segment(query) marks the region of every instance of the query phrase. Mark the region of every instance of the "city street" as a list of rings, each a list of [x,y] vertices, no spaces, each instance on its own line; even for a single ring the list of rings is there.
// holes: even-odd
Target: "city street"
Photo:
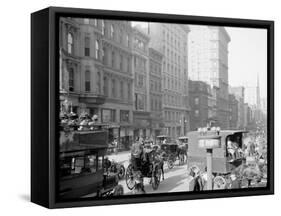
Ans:
[[[164,173],[165,179],[161,181],[158,189],[154,191],[149,183],[150,178],[145,178],[144,180],[146,193],[160,193],[173,192],[177,192],[188,191],[188,180],[187,169],[186,164],[181,166],[178,166],[178,162],[177,160],[175,165],[172,169],[168,169],[167,165],[165,163],[164,168]],[[114,160],[121,163],[127,168],[129,161],[130,152],[122,152],[115,155],[110,155],[109,158],[110,160]],[[132,191],[129,190],[126,184],[125,178],[119,182],[124,188],[124,194],[127,195],[132,194]]]

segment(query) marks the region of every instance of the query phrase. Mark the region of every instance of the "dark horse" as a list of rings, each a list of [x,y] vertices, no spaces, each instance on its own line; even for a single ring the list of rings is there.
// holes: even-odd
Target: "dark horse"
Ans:
[[[161,172],[162,180],[164,180],[164,161],[162,156],[161,155],[162,153],[161,152],[154,149],[149,153],[149,159],[151,163],[155,163],[153,164],[159,167],[157,168],[160,168]]]

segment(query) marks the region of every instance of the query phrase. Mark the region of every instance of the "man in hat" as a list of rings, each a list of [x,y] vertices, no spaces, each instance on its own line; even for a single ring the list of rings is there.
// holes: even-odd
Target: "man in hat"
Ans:
[[[144,153],[143,149],[143,145],[142,142],[141,142],[139,137],[137,137],[135,142],[132,146],[131,151],[131,161],[133,168],[134,171],[137,171],[141,169],[142,162],[142,158]]]

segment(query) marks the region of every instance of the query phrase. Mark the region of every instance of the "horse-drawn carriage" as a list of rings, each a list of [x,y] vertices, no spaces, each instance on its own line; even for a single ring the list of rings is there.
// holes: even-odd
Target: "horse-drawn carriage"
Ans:
[[[90,196],[100,197],[103,196],[122,195],[124,191],[122,186],[118,184],[119,179],[118,177],[118,173],[109,172],[105,172],[104,165],[104,159],[108,146],[108,134],[106,129],[102,129],[99,125],[95,130],[83,130],[79,131],[74,129],[67,128],[66,130],[62,129],[60,132],[60,151],[59,160],[60,164],[59,175],[60,173],[59,182],[59,195],[61,199],[69,199]]]
[[[162,154],[161,154],[164,161],[167,162],[168,168],[171,169],[174,167],[176,161],[179,160],[179,165],[181,165],[185,163],[187,156],[187,148],[188,144],[186,143],[188,139],[187,137],[179,137],[179,140],[177,141],[172,140],[171,138],[165,135],[161,135],[157,137],[157,139],[158,143],[162,152]]]
[[[163,144],[160,146],[162,153],[161,155],[164,161],[167,162],[168,168],[171,169],[173,168],[175,163],[178,158],[178,144],[176,143],[165,143],[167,144]]]
[[[125,179],[126,177],[126,182],[128,189],[132,190],[136,188],[137,184],[141,182],[142,186],[143,184],[143,178],[150,178],[150,183],[152,186],[153,190],[157,190],[160,184],[161,177],[164,173],[163,168],[163,164],[160,159],[158,154],[154,150],[149,148],[150,147],[146,147],[146,151],[145,148],[140,159],[139,165],[137,169],[133,166],[135,166],[134,158],[130,157],[130,162],[126,170]]]
[[[248,131],[238,130],[221,130],[216,128],[210,130],[215,130],[218,134],[219,139],[206,139],[206,144],[216,144],[215,142],[219,143],[218,147],[213,149],[212,167],[213,179],[213,189],[226,189],[241,188],[245,177],[240,176],[244,171],[246,158],[243,152],[244,145],[243,140],[245,135]],[[189,144],[188,153],[188,168],[191,177],[190,186],[189,190],[205,190],[207,178],[206,171],[207,164],[206,163],[206,150],[200,147],[200,137],[202,137],[201,132],[203,129],[200,128],[198,131],[193,131],[188,133]],[[209,130],[205,128],[205,131]]]

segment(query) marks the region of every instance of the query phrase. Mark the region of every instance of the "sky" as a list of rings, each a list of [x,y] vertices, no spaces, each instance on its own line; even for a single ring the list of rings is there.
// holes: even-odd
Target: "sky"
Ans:
[[[231,42],[229,44],[229,84],[232,86],[237,86],[242,85],[248,87],[256,87],[257,83],[257,76],[259,76],[260,90],[261,97],[265,98],[267,94],[267,34],[267,29],[241,28],[234,28],[226,27],[226,29],[229,34],[231,38]]]

